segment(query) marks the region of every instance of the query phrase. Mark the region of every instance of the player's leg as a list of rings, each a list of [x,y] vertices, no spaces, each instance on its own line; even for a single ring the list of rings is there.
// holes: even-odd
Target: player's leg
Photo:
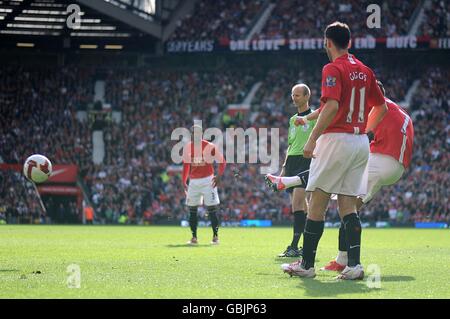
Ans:
[[[198,217],[198,213],[197,206],[189,206],[189,223],[192,235],[192,239],[187,243],[190,244],[197,244],[198,242],[197,237]]]
[[[267,174],[265,177],[266,184],[276,192],[284,190],[293,187],[297,186],[301,186],[306,187],[308,178],[309,170],[307,170],[292,176],[282,176],[284,177]]]
[[[218,238],[219,220],[217,215],[218,213],[218,206],[220,203],[217,187],[212,187],[212,177],[205,179],[205,182],[202,187],[202,191],[204,199],[205,204],[207,207],[208,212],[211,223],[211,225],[213,232],[213,238],[210,244],[218,244],[219,242]]]
[[[326,271],[336,271],[340,272],[344,270],[347,265],[348,262],[347,245],[344,222],[343,224],[342,220],[339,228],[338,243],[338,253],[335,259],[334,259],[328,263],[328,264],[321,268],[321,270]]]
[[[345,229],[345,237],[347,249],[348,257],[348,267],[354,267],[360,264],[360,257],[361,235],[361,224],[356,208],[356,204],[357,200],[356,196],[338,195],[338,202],[340,215]]]
[[[348,258],[346,234],[345,229],[344,222],[341,220],[339,231],[338,240],[338,253],[335,259],[329,262],[328,264],[321,268],[321,270],[330,271],[336,271],[340,272],[344,270],[348,263]],[[363,184],[367,184],[367,194],[370,193],[376,183],[374,181],[375,175],[373,174],[369,176],[369,171],[373,171],[370,168],[371,161],[370,160],[370,154],[369,159],[365,169],[361,183]],[[363,204],[361,197],[357,197],[356,202],[356,211],[359,212]],[[363,196],[365,194],[359,194]],[[364,191],[364,189],[361,190]],[[337,194],[336,197],[337,200]]]
[[[201,187],[198,180],[194,179],[189,182],[189,184],[186,199],[186,204],[189,209],[189,220],[190,228],[192,233],[192,237],[188,244],[198,244],[197,236],[198,216],[197,211],[197,207],[202,204],[202,196]]]
[[[278,255],[280,257],[301,257],[301,252],[298,248],[298,243],[302,233],[303,233],[306,218],[305,211],[306,207],[306,203],[301,203],[306,201],[305,198],[306,197],[304,189],[298,188],[290,188],[287,190],[290,194],[292,209],[294,219],[293,226],[293,237],[291,243],[284,252]]]
[[[383,186],[387,186],[395,184],[402,176],[404,172],[404,167],[394,158],[384,154],[372,153],[369,158],[368,167],[368,181],[367,194],[360,199],[357,204],[359,209],[363,205],[368,203],[378,192]]]
[[[307,217],[303,237],[303,258],[298,262],[290,264],[284,264],[281,266],[284,272],[288,272],[291,276],[294,275],[304,277],[315,277],[315,271],[314,267],[317,247],[323,233],[324,227],[325,212],[331,195],[317,188],[316,190],[312,192],[309,204]]]
[[[218,207],[217,205],[215,206],[207,206],[207,209],[210,220],[213,233],[213,238],[211,242],[211,244],[219,244],[218,236],[219,224],[220,224],[219,221],[217,213],[218,211]]]
[[[285,253],[285,257],[299,257],[302,255],[302,251],[298,249],[298,244],[305,227],[307,206],[306,195],[305,189],[307,184],[309,171],[311,160],[299,155],[297,156],[289,156],[286,165],[286,175],[291,177],[282,177],[281,179],[293,180],[292,188],[287,189],[292,192],[291,194],[291,203],[294,220],[293,227],[293,237],[290,245]]]
[[[303,246],[303,257],[302,266],[306,269],[313,268],[314,266],[316,253],[319,241],[323,233],[324,227],[325,214],[330,198],[330,194],[323,191],[317,188],[316,190],[312,192],[309,207],[304,233]]]
[[[338,196],[338,202],[339,214],[343,223],[344,223],[348,262],[346,267],[338,278],[343,279],[362,279],[364,276],[364,271],[360,261],[361,243],[361,235],[362,231],[361,222],[357,210],[357,195],[367,193],[367,183],[364,175],[367,170],[369,154],[369,148],[366,136],[354,136],[354,147],[352,155],[349,159],[351,163],[342,182],[341,192]]]
[[[306,220],[307,205],[306,198],[306,191],[302,188],[294,188],[292,196],[292,209],[294,216],[293,234],[293,238],[290,247],[297,249],[298,247],[298,243],[304,231]]]
[[[307,207],[305,190],[302,188],[289,189],[292,193],[290,195],[294,220],[293,227],[293,236],[291,244],[288,246],[284,252],[278,255],[280,257],[300,257],[302,253],[298,247],[298,243],[304,230],[306,219],[306,211]]]
[[[363,182],[367,181],[367,192],[365,196],[356,198],[356,211],[359,212],[364,204],[367,204],[379,191],[384,186],[393,185],[400,179],[403,174],[404,170],[403,166],[397,161],[389,156],[381,154],[370,153],[368,163],[364,175]],[[341,251],[342,243],[346,240],[345,233],[341,222],[341,227],[339,233],[339,253],[336,262],[342,265],[346,260],[346,253]]]
[[[367,184],[367,191],[365,195],[360,194],[370,200],[376,192],[378,192],[380,188],[380,177],[382,173],[378,164],[377,160],[373,158],[372,154],[370,154],[368,162],[366,166],[362,180],[362,184]],[[342,221],[339,229],[338,246],[338,253],[336,258],[328,263],[327,265],[321,268],[321,270],[332,271],[337,271],[341,272],[347,266],[348,262],[347,244],[346,237],[344,222]],[[356,210],[358,213],[364,204],[363,197],[356,197]]]
[[[335,160],[345,155],[341,151],[337,145],[338,145],[331,134],[324,134],[317,140],[315,152],[321,155],[313,159],[310,166],[309,178],[306,189],[307,192],[312,192],[308,204],[309,204],[308,211],[303,237],[303,257],[301,261],[290,265],[282,265],[283,271],[293,275],[304,277],[314,277],[315,273],[314,264],[317,248],[324,229],[324,218],[326,209],[333,189],[340,185],[341,173],[340,168],[345,161]]]

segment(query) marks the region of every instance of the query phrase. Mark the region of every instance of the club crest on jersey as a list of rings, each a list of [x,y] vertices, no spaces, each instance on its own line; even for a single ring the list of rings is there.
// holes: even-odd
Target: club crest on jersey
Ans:
[[[336,77],[328,76],[327,75],[326,82],[326,86],[329,87],[334,87],[336,84]]]

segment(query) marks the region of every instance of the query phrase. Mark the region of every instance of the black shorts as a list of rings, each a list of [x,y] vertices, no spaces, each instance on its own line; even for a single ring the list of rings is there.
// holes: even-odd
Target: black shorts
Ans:
[[[300,173],[310,169],[310,167],[311,159],[307,158],[305,158],[301,155],[292,155],[287,157],[285,168],[285,172],[284,176],[288,177],[291,176],[295,176]],[[301,185],[294,186],[287,189],[285,190],[289,193],[292,193],[294,188],[301,188],[305,189],[306,185],[301,184]],[[308,179],[309,173],[307,174],[306,175],[306,182]]]

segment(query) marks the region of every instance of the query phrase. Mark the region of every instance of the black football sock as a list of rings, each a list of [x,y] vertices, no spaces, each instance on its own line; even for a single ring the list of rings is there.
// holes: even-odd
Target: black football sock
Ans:
[[[295,211],[294,214],[293,235],[292,243],[291,243],[290,247],[293,248],[298,249],[298,243],[304,230],[306,221],[306,215],[304,211]]]
[[[345,230],[348,252],[348,266],[353,267],[360,263],[360,256],[361,234],[362,230],[361,227],[361,223],[359,217],[356,213],[352,213],[342,218],[345,226]]]
[[[302,264],[303,268],[308,269],[314,266],[316,253],[318,244],[323,233],[324,227],[324,221],[314,221],[308,218],[306,221],[304,233],[303,238],[303,257]]]
[[[219,222],[218,218],[217,213],[216,214],[217,209],[216,207],[210,208],[208,208],[209,216],[211,222],[211,226],[213,231],[213,235],[214,237],[218,236]]]
[[[197,211],[197,207],[190,206],[189,209],[190,214],[189,221],[190,228],[192,233],[192,237],[193,237],[197,238],[197,230],[198,220]]]
[[[339,230],[338,249],[338,250],[342,252],[347,251],[347,243],[346,238],[345,227],[343,222],[341,222]]]

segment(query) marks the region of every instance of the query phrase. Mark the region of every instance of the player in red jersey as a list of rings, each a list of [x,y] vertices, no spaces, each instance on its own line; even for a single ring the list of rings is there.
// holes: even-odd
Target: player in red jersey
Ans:
[[[197,244],[197,227],[198,221],[197,210],[199,205],[205,204],[210,219],[213,232],[213,238],[210,244],[219,244],[218,235],[219,222],[217,214],[218,206],[220,203],[217,187],[220,181],[220,177],[224,173],[226,162],[223,156],[214,144],[202,139],[202,126],[194,125],[191,129],[193,138],[193,142],[189,142],[183,149],[183,169],[182,180],[186,195],[186,204],[189,208],[190,215],[189,222],[192,233],[192,238],[187,244]],[[213,161],[219,162],[218,175],[214,175]],[[187,182],[189,176],[189,186]]]
[[[357,208],[358,212],[364,204],[368,203],[381,188],[383,186],[393,185],[400,179],[411,163],[414,135],[414,130],[412,121],[409,115],[399,106],[388,98],[385,98],[388,109],[387,113],[379,124],[373,131],[374,138],[370,144],[370,153],[368,163],[364,175],[363,182],[367,184],[367,195],[358,198]],[[345,229],[342,223],[339,232],[339,251],[337,257],[320,270],[341,271],[347,266],[348,259]],[[384,95],[385,91],[381,82],[377,81]]]
[[[367,134],[372,136],[370,146],[370,153],[368,162],[363,177],[363,182],[367,184],[367,193],[363,196],[357,198],[357,210],[359,211],[364,204],[368,203],[381,188],[381,187],[395,184],[401,177],[409,166],[411,161],[414,137],[414,130],[412,121],[409,115],[399,106],[394,102],[387,98],[385,98],[388,110],[382,120],[374,130]],[[342,222],[339,231],[339,251],[337,257],[320,270],[335,271],[340,271],[344,270],[348,262],[347,249],[344,224]],[[279,179],[280,183],[276,185],[276,189],[280,190],[293,185],[298,185],[302,183],[302,179],[299,177],[283,177]],[[316,111],[308,115],[297,120],[300,126],[310,120],[317,119],[320,112]],[[384,96],[385,91],[381,81],[376,81]]]
[[[351,280],[364,278],[364,272],[360,259],[361,225],[357,212],[357,196],[365,192],[362,179],[369,155],[369,142],[365,133],[374,129],[381,120],[387,109],[383,95],[377,84],[373,71],[347,52],[351,42],[350,30],[346,24],[336,22],[326,26],[324,44],[330,63],[324,66],[322,73],[322,82],[321,111],[317,122],[304,148],[304,156],[313,158],[311,163],[309,179],[306,190],[312,192],[303,239],[303,258],[295,263],[281,265],[284,272],[302,277],[315,277],[314,263],[317,247],[323,232],[325,213],[331,194],[338,194],[339,214],[345,226],[348,249],[348,264],[338,278]]]

